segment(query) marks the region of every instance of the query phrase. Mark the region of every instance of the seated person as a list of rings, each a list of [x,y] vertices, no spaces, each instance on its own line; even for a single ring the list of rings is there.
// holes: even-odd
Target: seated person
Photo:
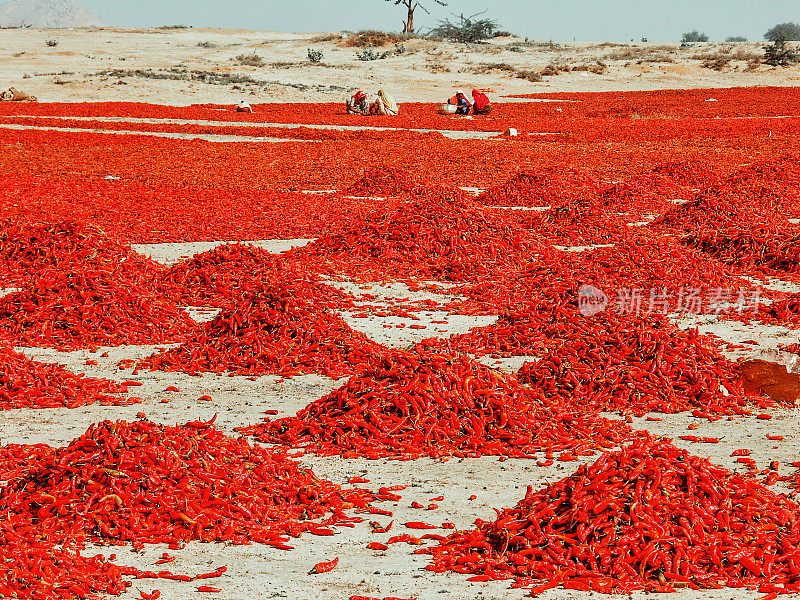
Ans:
[[[456,95],[448,100],[448,103],[452,105],[456,105],[457,107],[455,114],[468,115],[471,108],[471,104],[462,90],[457,90]]]
[[[375,101],[370,107],[370,114],[389,116],[396,116],[399,112],[399,108],[393,96],[383,90],[379,90],[378,95]]]
[[[487,95],[479,91],[472,89],[473,105],[473,114],[487,115],[492,111],[492,105]]]
[[[350,98],[346,102],[347,114],[356,114],[365,115],[369,114],[369,106],[367,102],[367,94],[363,91],[359,90]]]

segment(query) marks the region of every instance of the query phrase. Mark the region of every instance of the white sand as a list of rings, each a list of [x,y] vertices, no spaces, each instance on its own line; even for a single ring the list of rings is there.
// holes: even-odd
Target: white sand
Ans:
[[[392,90],[400,101],[440,102],[451,96],[455,88],[488,88],[493,99],[506,94],[578,91],[634,90],[800,84],[800,66],[776,68],[761,65],[748,70],[748,58],[763,56],[760,43],[718,44],[709,43],[681,49],[678,44],[633,43],[629,44],[565,43],[554,45],[500,37],[480,46],[412,39],[403,43],[407,52],[383,60],[361,61],[354,57],[359,48],[347,47],[342,39],[319,41],[320,34],[294,34],[232,30],[192,29],[181,30],[100,28],[49,30],[30,29],[0,30],[0,89],[14,86],[37,96],[40,101],[145,101],[177,105],[212,102],[217,103],[342,100],[350,89],[362,88],[374,95],[381,86]],[[260,83],[212,84],[199,80],[156,79],[133,76],[102,75],[115,70],[132,71],[139,69],[173,77],[194,71],[246,76]],[[570,71],[535,82],[519,78],[511,71],[490,68],[494,64],[518,70],[540,71],[549,65],[598,66],[598,60],[608,67],[601,75],[585,71]],[[722,53],[740,54],[719,72],[702,66],[705,59]],[[235,57],[254,52],[263,58],[264,67],[238,65]],[[308,47],[324,51],[323,63],[315,66],[307,60]],[[48,39],[57,39],[57,47],[45,46]],[[202,42],[216,47],[199,47]],[[381,50],[394,50],[390,44]]]

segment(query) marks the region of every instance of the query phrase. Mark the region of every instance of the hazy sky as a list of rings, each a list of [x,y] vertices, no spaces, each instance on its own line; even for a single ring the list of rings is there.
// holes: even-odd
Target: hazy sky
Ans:
[[[441,7],[432,0],[420,0],[431,12],[430,16],[418,9],[414,18],[417,30],[436,25],[437,20],[462,12],[469,15],[490,6],[485,16],[497,20],[503,29],[538,40],[625,41],[646,37],[651,41],[679,41],[683,32],[698,29],[718,41],[732,35],[743,35],[752,40],[760,40],[769,28],[780,22],[800,22],[800,2],[793,0],[523,0],[450,0],[448,7]],[[244,28],[274,31],[310,32],[369,29],[400,30],[405,16],[404,8],[386,0],[86,0],[79,0],[80,4],[93,9],[107,25],[139,27],[182,24],[200,27]]]

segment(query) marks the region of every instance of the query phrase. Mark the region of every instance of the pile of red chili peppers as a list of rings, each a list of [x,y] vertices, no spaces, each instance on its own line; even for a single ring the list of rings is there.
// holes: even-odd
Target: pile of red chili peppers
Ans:
[[[442,572],[449,570],[473,575],[473,581],[514,578],[516,587],[532,587],[534,595],[552,587],[626,594],[634,590],[671,591],[680,588],[752,587],[766,593],[800,591],[800,528],[797,503],[773,492],[750,477],[735,474],[673,446],[670,440],[646,437],[616,452],[604,453],[594,464],[579,467],[574,474],[535,493],[531,487],[515,508],[499,511],[495,522],[476,521],[476,529],[454,533],[438,546],[416,552],[432,554],[431,570]]]
[[[247,282],[240,301],[231,308],[226,308],[202,328],[191,333],[188,340],[179,347],[141,360],[140,367],[155,370],[194,372],[211,371],[244,374],[279,374],[288,376],[305,373],[315,373],[336,377],[355,373],[355,366],[366,362],[371,355],[382,347],[349,327],[339,315],[325,309],[320,300],[320,290],[306,285],[274,281],[267,283],[252,279]]]
[[[384,279],[389,276],[400,277],[425,277],[454,281],[464,281],[524,262],[529,255],[543,249],[543,245],[533,240],[528,232],[515,223],[491,214],[460,190],[432,186],[415,189],[406,201],[388,210],[377,210],[343,233],[326,236],[289,254],[299,259],[312,262],[320,267],[361,280]]]
[[[223,541],[235,544],[263,543],[282,549],[291,549],[290,540],[303,534],[332,535],[331,525],[352,526],[363,519],[345,514],[348,509],[363,509],[376,500],[398,498],[395,494],[374,493],[361,489],[346,489],[318,478],[282,453],[225,437],[208,422],[193,422],[181,427],[166,427],[146,421],[131,423],[106,421],[90,427],[84,435],[60,449],[13,447],[6,451],[20,457],[36,457],[26,467],[7,472],[0,468],[0,475],[12,477],[0,490],[0,595],[25,598],[82,597],[95,590],[118,594],[131,582],[122,582],[122,575],[175,578],[191,581],[192,577],[164,572],[154,573],[113,565],[101,556],[84,559],[79,552],[86,542],[113,544],[132,543],[135,549],[151,543],[163,543],[178,549],[190,540]]]
[[[321,455],[340,454],[346,457],[391,458],[410,459],[425,455],[462,457],[488,455],[531,456],[538,451],[545,451],[550,465],[555,451],[571,455],[590,455],[598,449],[616,446],[633,434],[622,421],[613,421],[553,403],[519,384],[514,376],[492,370],[462,354],[435,354],[427,352],[392,351],[383,353],[358,375],[353,377],[342,387],[305,408],[295,417],[280,419],[240,430],[265,442],[304,447]]]
[[[39,277],[22,289],[0,298],[0,338],[19,345],[38,346],[50,346],[62,349],[82,348],[102,345],[149,344],[181,341],[196,324],[174,304],[128,276],[125,263],[99,267],[83,267]]]
[[[395,196],[410,192],[417,186],[412,174],[405,169],[393,167],[378,167],[368,171],[360,178],[351,184],[344,192],[349,195],[362,197],[373,196]]]
[[[0,410],[24,408],[51,408],[62,407],[73,408],[94,403],[105,405],[124,405],[135,402],[109,394],[125,394],[127,390],[126,386],[117,384],[109,380],[90,378],[75,374],[58,365],[34,361],[7,348],[0,347]]]

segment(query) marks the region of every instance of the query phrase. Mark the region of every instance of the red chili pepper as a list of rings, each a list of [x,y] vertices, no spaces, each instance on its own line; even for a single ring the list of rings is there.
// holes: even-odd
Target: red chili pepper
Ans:
[[[384,544],[377,542],[370,542],[367,546],[368,549],[380,551],[387,550],[388,546]]]
[[[376,521],[372,529],[372,534],[381,534],[389,532],[393,526],[394,520],[392,520],[384,527],[380,527]]]
[[[319,574],[331,571],[338,565],[339,560],[338,556],[331,561],[318,563],[309,571],[309,574]]]
[[[198,586],[197,589],[198,592],[203,592],[218,593],[222,591],[222,589],[220,588],[208,586]]]
[[[436,525],[432,525],[424,522],[416,521],[405,522],[404,525],[405,527],[411,529],[437,529]]]

